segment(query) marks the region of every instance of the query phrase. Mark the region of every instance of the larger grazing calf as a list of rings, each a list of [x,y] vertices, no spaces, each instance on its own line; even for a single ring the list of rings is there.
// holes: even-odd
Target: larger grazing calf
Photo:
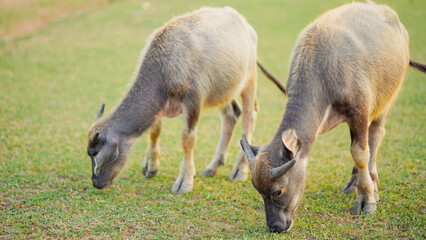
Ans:
[[[184,156],[180,169],[179,175],[172,188],[173,193],[192,191],[195,172],[193,153],[200,110],[204,106],[217,106],[220,110],[222,121],[221,137],[214,158],[202,175],[210,176],[215,174],[218,167],[224,163],[232,134],[241,111],[236,98],[241,94],[243,107],[243,128],[249,140],[254,129],[257,111],[256,91],[257,63],[257,36],[255,31],[240,14],[230,7],[220,8],[205,8],[173,19],[152,34],[142,54],[142,62],[136,79],[127,95],[109,117],[102,117],[104,104],[99,112],[97,119],[88,131],[88,145],[87,152],[92,160],[92,181],[94,186],[100,189],[110,185],[123,166],[128,152],[135,139],[150,127],[150,138],[142,170],[145,177],[151,178],[157,173],[159,165],[159,144],[158,140],[161,130],[161,117],[175,117],[183,112],[184,118],[181,134]],[[245,179],[248,174],[248,164],[241,150],[230,176],[231,180]]]
[[[292,58],[287,85],[288,99],[284,117],[278,130],[271,142],[260,148],[250,145],[243,135],[242,146],[250,163],[253,185],[262,196],[265,206],[267,225],[271,231],[277,232],[288,231],[293,223],[293,216],[303,194],[306,176],[307,156],[317,135],[329,131],[341,122],[346,122],[349,126],[351,138],[350,151],[355,164],[352,176],[344,190],[345,193],[358,192],[353,209],[353,214],[360,214],[361,210],[366,214],[374,212],[379,199],[376,160],[377,152],[385,133],[384,125],[390,109],[397,95],[409,64],[425,72],[425,66],[409,60],[408,35],[397,14],[387,6],[381,6],[369,1],[365,3],[352,3],[327,12],[303,30],[298,39]]]

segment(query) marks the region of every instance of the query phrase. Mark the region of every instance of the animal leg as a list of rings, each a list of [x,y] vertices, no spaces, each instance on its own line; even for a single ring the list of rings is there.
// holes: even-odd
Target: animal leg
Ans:
[[[259,108],[256,97],[256,70],[253,75],[249,81],[248,86],[243,90],[241,94],[243,105],[243,129],[248,141],[250,142],[254,131],[257,115]],[[242,149],[240,149],[237,158],[237,160],[229,176],[229,180],[246,180],[248,176],[249,166],[248,162]]]
[[[193,187],[193,179],[195,176],[196,172],[193,159],[193,151],[196,140],[197,134],[197,127],[200,109],[197,105],[197,107],[184,105],[183,108],[184,119],[181,133],[183,150],[184,150],[184,157],[180,167],[179,175],[174,184],[172,188],[172,193],[178,194],[192,191]]]
[[[376,201],[379,201],[378,183],[379,181],[377,170],[376,161],[378,150],[382,142],[383,138],[385,134],[385,125],[389,110],[388,110],[380,117],[372,122],[369,127],[369,139],[368,137],[370,152],[370,158],[369,165],[370,175],[372,179],[374,186],[374,194]]]
[[[374,196],[374,185],[370,175],[368,166],[370,154],[368,144],[368,116],[362,116],[362,113],[367,111],[362,111],[361,115],[358,111],[356,115],[352,116],[352,119],[349,123],[351,134],[352,143],[351,144],[351,155],[358,170],[357,197],[353,209],[353,214],[360,214],[363,208],[363,214],[375,213],[374,212],[376,209],[376,200]]]
[[[369,168],[370,176],[373,182],[374,186],[374,194],[376,201],[379,201],[378,185],[378,181],[379,181],[377,172],[376,161],[378,150],[382,142],[383,138],[385,134],[385,127],[384,127],[389,111],[390,110],[386,110],[382,116],[372,122],[369,127],[368,134],[368,141],[370,152]],[[357,192],[358,172],[357,166],[355,165],[352,172],[352,176],[345,187],[343,188],[343,192],[347,194]]]
[[[147,178],[151,178],[155,176],[158,171],[159,165],[160,149],[159,142],[159,138],[161,131],[162,127],[162,123],[160,119],[157,119],[150,128],[149,137],[149,142],[147,148],[146,153],[143,164],[142,171],[143,175]]]
[[[351,193],[355,193],[357,192],[358,176],[358,169],[356,165],[355,164],[352,171],[352,175],[350,179],[347,183],[346,185],[342,190],[343,193],[347,194]]]
[[[200,174],[203,176],[214,176],[219,166],[224,165],[226,160],[230,142],[232,136],[238,119],[241,113],[241,110],[236,100],[233,100],[224,106],[220,111],[221,115],[221,134],[219,142],[217,146],[216,152],[214,157],[211,161],[207,168]]]

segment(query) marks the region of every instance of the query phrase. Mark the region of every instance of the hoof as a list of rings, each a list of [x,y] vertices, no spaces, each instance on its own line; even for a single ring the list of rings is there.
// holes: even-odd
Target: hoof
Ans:
[[[356,215],[360,215],[361,214],[361,210],[363,210],[362,214],[365,215],[369,214],[373,214],[375,212],[376,208],[376,204],[374,203],[365,203],[355,202],[352,212],[352,214]]]
[[[364,205],[363,212],[364,215],[369,214],[373,214],[375,212],[376,208],[376,204],[368,204],[368,203]]]
[[[217,172],[213,170],[206,168],[208,169],[205,169],[202,173],[201,171],[201,176],[210,177],[215,175],[216,173]]]
[[[357,193],[357,187],[355,186],[348,187],[344,186],[346,187],[342,189],[342,192],[345,194]]]
[[[191,178],[191,181],[185,181],[184,179],[180,178],[178,178],[174,184],[172,188],[172,193],[175,194],[181,194],[187,192],[191,192],[193,189],[193,183]]]
[[[147,179],[152,178],[157,174],[158,170],[154,170],[156,171],[150,171],[143,175],[147,178]]]
[[[248,176],[248,174],[246,173],[241,173],[238,171],[234,173],[232,171],[230,175],[229,174],[229,179],[232,181],[243,181],[247,180]]]
[[[193,188],[192,186],[176,186],[174,185],[172,189],[172,193],[175,194],[181,194],[186,192],[190,192],[194,189]]]
[[[153,177],[157,174],[158,170],[152,170],[148,171],[147,168],[148,167],[143,167],[142,170],[143,175],[147,178],[148,178],[148,179]]]
[[[357,215],[359,215],[361,212],[361,203],[357,202],[355,202],[355,203],[352,210],[352,214]]]
[[[357,193],[357,179],[356,177],[352,177],[346,185],[342,190],[343,193],[348,194],[353,193]]]

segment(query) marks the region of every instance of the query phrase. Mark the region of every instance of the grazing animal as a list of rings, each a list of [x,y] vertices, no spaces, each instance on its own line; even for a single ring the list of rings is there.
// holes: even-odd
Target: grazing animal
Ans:
[[[194,168],[193,151],[197,134],[197,125],[201,108],[205,106],[217,106],[221,112],[222,127],[220,140],[214,158],[202,175],[209,176],[214,175],[218,167],[224,164],[231,137],[241,112],[243,116],[243,128],[250,140],[254,129],[258,107],[256,97],[257,36],[255,31],[239,13],[230,7],[223,8],[204,8],[171,20],[152,34],[142,54],[142,59],[139,72],[130,90],[110,116],[102,117],[104,105],[100,109],[98,116],[88,132],[87,154],[92,158],[92,183],[98,190],[110,185],[125,163],[128,152],[136,138],[149,128],[149,141],[142,169],[143,174],[147,179],[155,176],[159,167],[159,136],[162,128],[161,117],[175,117],[183,112],[184,118],[181,134],[184,153],[179,175],[172,188],[173,193],[187,192],[193,190],[193,179],[196,173]],[[248,164],[241,149],[235,165],[229,178],[236,180],[248,178]],[[239,93],[242,98],[242,112],[236,99]]]
[[[272,232],[288,231],[292,227],[294,214],[303,194],[306,177],[307,156],[317,135],[327,132],[343,121],[349,125],[351,140],[350,151],[355,164],[351,178],[343,190],[345,193],[358,192],[353,209],[353,214],[372,214],[376,209],[376,204],[379,199],[376,159],[377,152],[385,133],[385,122],[391,107],[396,98],[409,64],[420,70],[425,69],[424,65],[409,60],[408,35],[397,14],[391,8],[368,1],[364,3],[351,3],[326,12],[303,30],[298,39],[292,57],[287,86],[288,101],[283,119],[278,130],[270,143],[262,147],[251,146],[244,135],[241,143],[249,162],[254,188],[261,194],[265,206],[267,225]]]

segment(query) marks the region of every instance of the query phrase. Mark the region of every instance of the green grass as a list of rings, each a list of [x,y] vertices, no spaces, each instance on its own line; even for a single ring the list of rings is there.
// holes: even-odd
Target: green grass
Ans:
[[[349,151],[350,138],[347,126],[343,125],[318,138],[310,155],[305,193],[296,215],[294,227],[289,234],[271,234],[266,227],[262,199],[249,182],[231,182],[227,180],[239,148],[238,141],[242,132],[240,123],[234,136],[227,163],[213,178],[195,177],[193,192],[177,196],[171,195],[171,187],[178,174],[182,153],[179,135],[182,117],[164,120],[160,142],[162,150],[160,171],[154,179],[145,179],[140,170],[148,138],[144,134],[133,147],[126,166],[110,188],[102,191],[93,188],[91,182],[91,165],[86,153],[86,133],[94,118],[101,103],[105,102],[108,111],[118,103],[128,88],[139,54],[149,34],[173,16],[179,15],[205,5],[218,6],[230,5],[242,13],[257,31],[259,38],[259,60],[282,81],[286,80],[290,55],[298,34],[305,26],[324,11],[350,1],[282,0],[236,1],[152,0],[150,9],[142,10],[140,1],[115,1],[73,16],[54,21],[35,33],[0,43],[0,238],[145,238],[149,239],[170,238],[236,238],[259,239],[281,238],[310,239],[314,238],[353,239],[421,239],[426,237],[425,198],[426,144],[425,131],[426,79],[424,74],[409,70],[399,97],[392,110],[387,125],[387,134],[379,152],[378,163],[381,199],[376,214],[369,216],[354,216],[349,213],[356,195],[345,195],[339,192],[349,178],[353,164]],[[260,75],[258,95],[261,108],[253,141],[257,146],[268,142],[278,127],[285,108],[285,97],[266,79]],[[422,0],[385,1],[398,12],[410,35],[411,59],[426,63],[425,31],[426,11]],[[198,174],[204,169],[213,156],[219,136],[220,118],[215,108],[202,111],[195,153],[195,162]],[[14,17],[0,19],[4,26],[13,26]]]

